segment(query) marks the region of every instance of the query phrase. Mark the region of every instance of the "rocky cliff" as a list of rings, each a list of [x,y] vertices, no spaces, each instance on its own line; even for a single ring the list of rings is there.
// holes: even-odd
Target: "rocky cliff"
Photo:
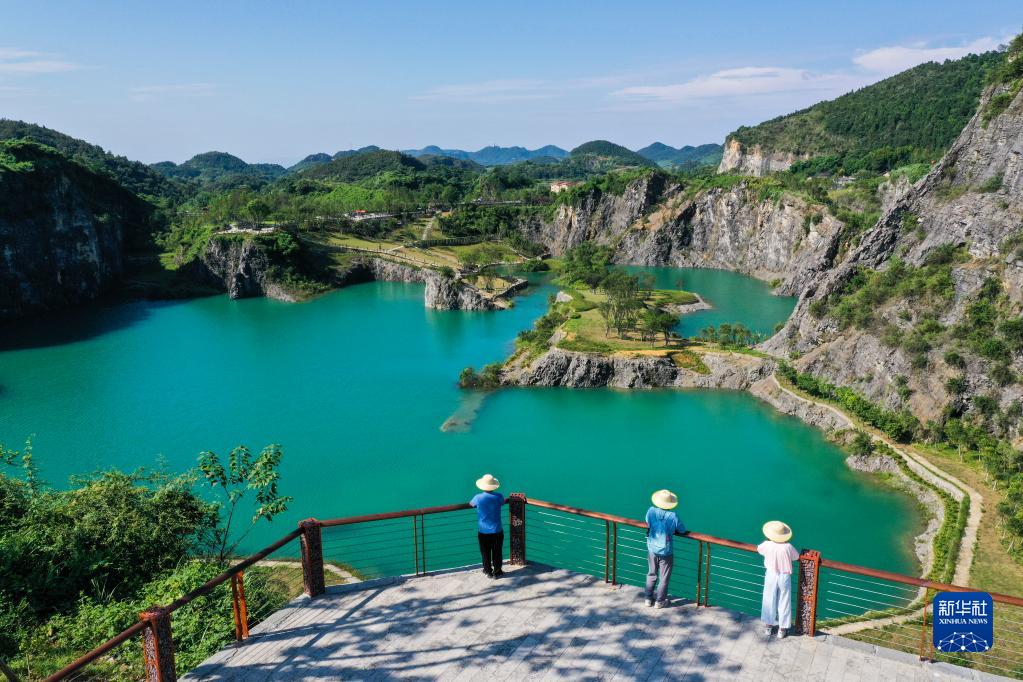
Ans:
[[[781,282],[775,293],[786,295],[799,294],[831,266],[838,250],[843,224],[819,207],[811,206],[801,199],[787,194],[778,200],[762,200],[745,182],[728,189],[715,189],[698,193],[693,199],[674,198],[622,235],[615,258],[618,262],[643,265],[666,265],[680,267],[703,267],[733,270],[764,280]]]
[[[795,357],[796,368],[850,387],[891,408],[907,407],[923,421],[940,418],[949,406],[953,412],[976,411],[975,396],[984,395],[1004,410],[1023,397],[1019,380],[1023,367],[1017,344],[1002,325],[1018,318],[1023,302],[1023,259],[1019,251],[1023,231],[1023,94],[1017,94],[1004,112],[986,122],[984,112],[998,90],[987,91],[976,114],[932,172],[895,201],[838,266],[807,288],[784,330],[763,345],[768,351]],[[892,293],[870,303],[868,322],[851,324],[835,313],[838,304],[864,285],[864,272],[889,270],[898,262]],[[914,291],[899,290],[897,283],[921,268],[948,281],[929,282]],[[939,298],[927,293],[931,287],[943,292]]]
[[[718,173],[730,173],[743,175],[762,176],[772,172],[787,170],[796,161],[807,159],[809,155],[803,155],[791,152],[775,152],[763,150],[759,145],[746,149],[737,139],[730,139],[726,141],[722,158],[718,168]]]
[[[553,219],[532,221],[523,226],[523,230],[532,241],[545,245],[553,255],[561,255],[568,249],[584,241],[595,241],[606,244],[613,243],[639,219],[667,194],[671,194],[678,187],[668,187],[665,175],[658,173],[653,173],[631,181],[621,194],[592,190],[572,204],[559,205]]]
[[[146,221],[146,206],[113,181],[94,173],[47,148],[28,142],[21,141],[0,144],[0,320],[61,308],[94,299],[112,287],[123,270],[123,246],[126,236]]]
[[[255,239],[232,236],[228,237],[214,237],[210,239],[205,250],[198,259],[188,266],[193,275],[203,282],[224,290],[233,299],[262,296],[293,303],[300,299],[300,295],[286,286],[276,278],[269,248]]]
[[[801,293],[831,267],[838,250],[843,224],[819,207],[786,193],[780,200],[761,199],[747,181],[725,189],[713,189],[692,194],[656,175],[632,181],[621,195],[592,192],[573,205],[560,207],[553,219],[529,225],[530,234],[557,255],[586,239],[615,247],[614,261],[623,264],[718,268],[741,272],[768,281],[777,280],[781,283],[776,292],[787,296]]]
[[[710,372],[705,374],[679,367],[669,358],[661,356],[623,355],[604,356],[581,353],[554,348],[527,364],[509,363],[502,376],[504,383],[527,386],[560,386],[578,388],[609,387],[622,388],[649,388],[666,387],[689,388],[723,388],[743,390],[770,374],[774,366],[773,361],[748,355],[728,354],[706,354],[701,357]]]
[[[224,290],[233,299],[257,296],[264,296],[288,302],[298,301],[305,296],[288,285],[271,249],[257,239],[232,236],[212,238],[202,256],[190,266],[198,279]],[[350,266],[342,270],[332,269],[317,273],[320,279],[326,279],[329,285],[339,287],[370,281],[412,282],[426,284],[424,302],[426,307],[447,310],[489,310],[502,307],[503,301],[496,303],[481,294],[476,288],[427,268],[421,268],[379,258],[367,258],[354,261]]]
[[[420,282],[425,284],[424,305],[429,308],[445,310],[491,310],[502,306],[482,295],[479,290],[454,278],[445,277],[436,271],[426,268],[419,268],[381,259],[371,259],[360,267],[366,268],[372,275],[372,279],[383,281]]]

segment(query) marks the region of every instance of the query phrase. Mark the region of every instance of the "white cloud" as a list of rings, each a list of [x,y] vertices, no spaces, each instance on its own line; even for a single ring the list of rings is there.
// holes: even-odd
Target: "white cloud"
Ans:
[[[858,87],[860,79],[839,73],[816,73],[805,69],[774,67],[743,67],[719,71],[705,76],[699,76],[680,84],[636,86],[628,87],[612,92],[613,96],[632,99],[673,102],[695,99],[759,95],[805,91],[831,90]]]
[[[201,97],[214,95],[218,86],[212,83],[186,83],[184,84],[169,84],[140,86],[129,89],[129,96],[135,101],[148,101],[164,97],[173,97],[177,96],[188,97]]]
[[[0,75],[6,74],[13,75],[25,75],[63,72],[75,70],[82,68],[79,64],[59,59],[57,55],[42,52],[25,50],[18,48],[0,47]]]
[[[557,89],[553,83],[541,80],[517,79],[495,80],[476,83],[440,86],[411,97],[412,99],[475,102],[498,102],[505,101],[546,99],[557,95]]]
[[[957,59],[972,53],[976,54],[995,50],[1003,41],[990,36],[986,36],[958,46],[930,46],[920,43],[907,46],[887,46],[868,51],[854,57],[852,62],[869,71],[884,74],[894,74],[929,61],[943,61],[947,59]]]

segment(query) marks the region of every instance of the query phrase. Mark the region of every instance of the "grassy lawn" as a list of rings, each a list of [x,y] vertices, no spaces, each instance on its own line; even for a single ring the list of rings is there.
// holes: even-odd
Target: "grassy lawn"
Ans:
[[[566,288],[562,290],[573,300],[558,304],[570,312],[572,316],[561,326],[567,337],[557,345],[561,349],[607,354],[619,351],[682,349],[691,343],[674,339],[666,345],[661,336],[654,340],[644,340],[638,332],[628,332],[622,337],[613,331],[606,333],[604,320],[596,306],[607,300],[601,292]],[[655,290],[644,302],[650,306],[657,307],[670,304],[695,302],[698,298],[690,292],[670,290]]]

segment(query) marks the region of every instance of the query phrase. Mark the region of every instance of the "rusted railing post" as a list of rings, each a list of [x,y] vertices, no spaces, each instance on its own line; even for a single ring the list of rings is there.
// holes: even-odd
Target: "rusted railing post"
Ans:
[[[819,575],[821,555],[817,550],[805,550],[801,552],[799,563],[799,570],[796,626],[803,635],[814,636],[815,632]]]
[[[510,548],[509,563],[513,565],[526,565],[526,515],[525,511],[526,497],[523,493],[511,493],[508,498],[510,527]]]
[[[233,611],[236,641],[242,641],[248,637],[248,626],[247,607],[244,589],[244,584],[243,571],[232,576],[231,582]]]
[[[176,682],[176,672],[171,623],[171,614],[159,607],[153,607],[140,614],[140,619],[148,624],[142,631],[143,639],[144,673],[146,682]]]
[[[703,552],[704,544],[702,540],[698,541],[697,565],[696,578],[695,601],[697,607],[700,607],[702,595],[703,557]]]
[[[321,526],[317,520],[311,518],[299,522],[299,527],[302,531],[301,540],[301,555],[305,593],[310,597],[315,597],[325,592],[325,584],[321,532]]]

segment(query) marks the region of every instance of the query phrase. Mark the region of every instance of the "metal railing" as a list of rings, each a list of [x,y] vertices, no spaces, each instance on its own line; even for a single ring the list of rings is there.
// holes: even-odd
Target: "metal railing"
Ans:
[[[315,598],[333,584],[390,576],[415,576],[479,563],[475,511],[467,503],[328,520],[310,519],[269,547],[243,560],[168,605],[147,610],[135,624],[46,679],[143,679],[170,682],[232,639],[244,641],[253,627],[300,594]],[[973,591],[969,588],[829,560],[812,550],[803,550],[793,577],[794,631],[804,634],[830,633],[916,654],[923,660],[937,660],[1023,679],[1023,598],[996,593],[995,645],[989,652],[957,655],[937,653],[932,649],[930,601],[936,591]],[[644,585],[647,571],[646,524],[638,520],[512,495],[508,499],[509,564],[540,563],[601,578],[610,585]],[[699,607],[722,607],[758,616],[764,570],[755,545],[688,531],[678,536],[669,594]],[[181,627],[189,608],[199,608],[202,599],[215,599],[223,611],[232,613],[233,630],[213,633],[215,639],[198,646]],[[127,643],[141,636],[143,646],[127,656]],[[172,625],[173,614],[178,613],[179,627]]]

